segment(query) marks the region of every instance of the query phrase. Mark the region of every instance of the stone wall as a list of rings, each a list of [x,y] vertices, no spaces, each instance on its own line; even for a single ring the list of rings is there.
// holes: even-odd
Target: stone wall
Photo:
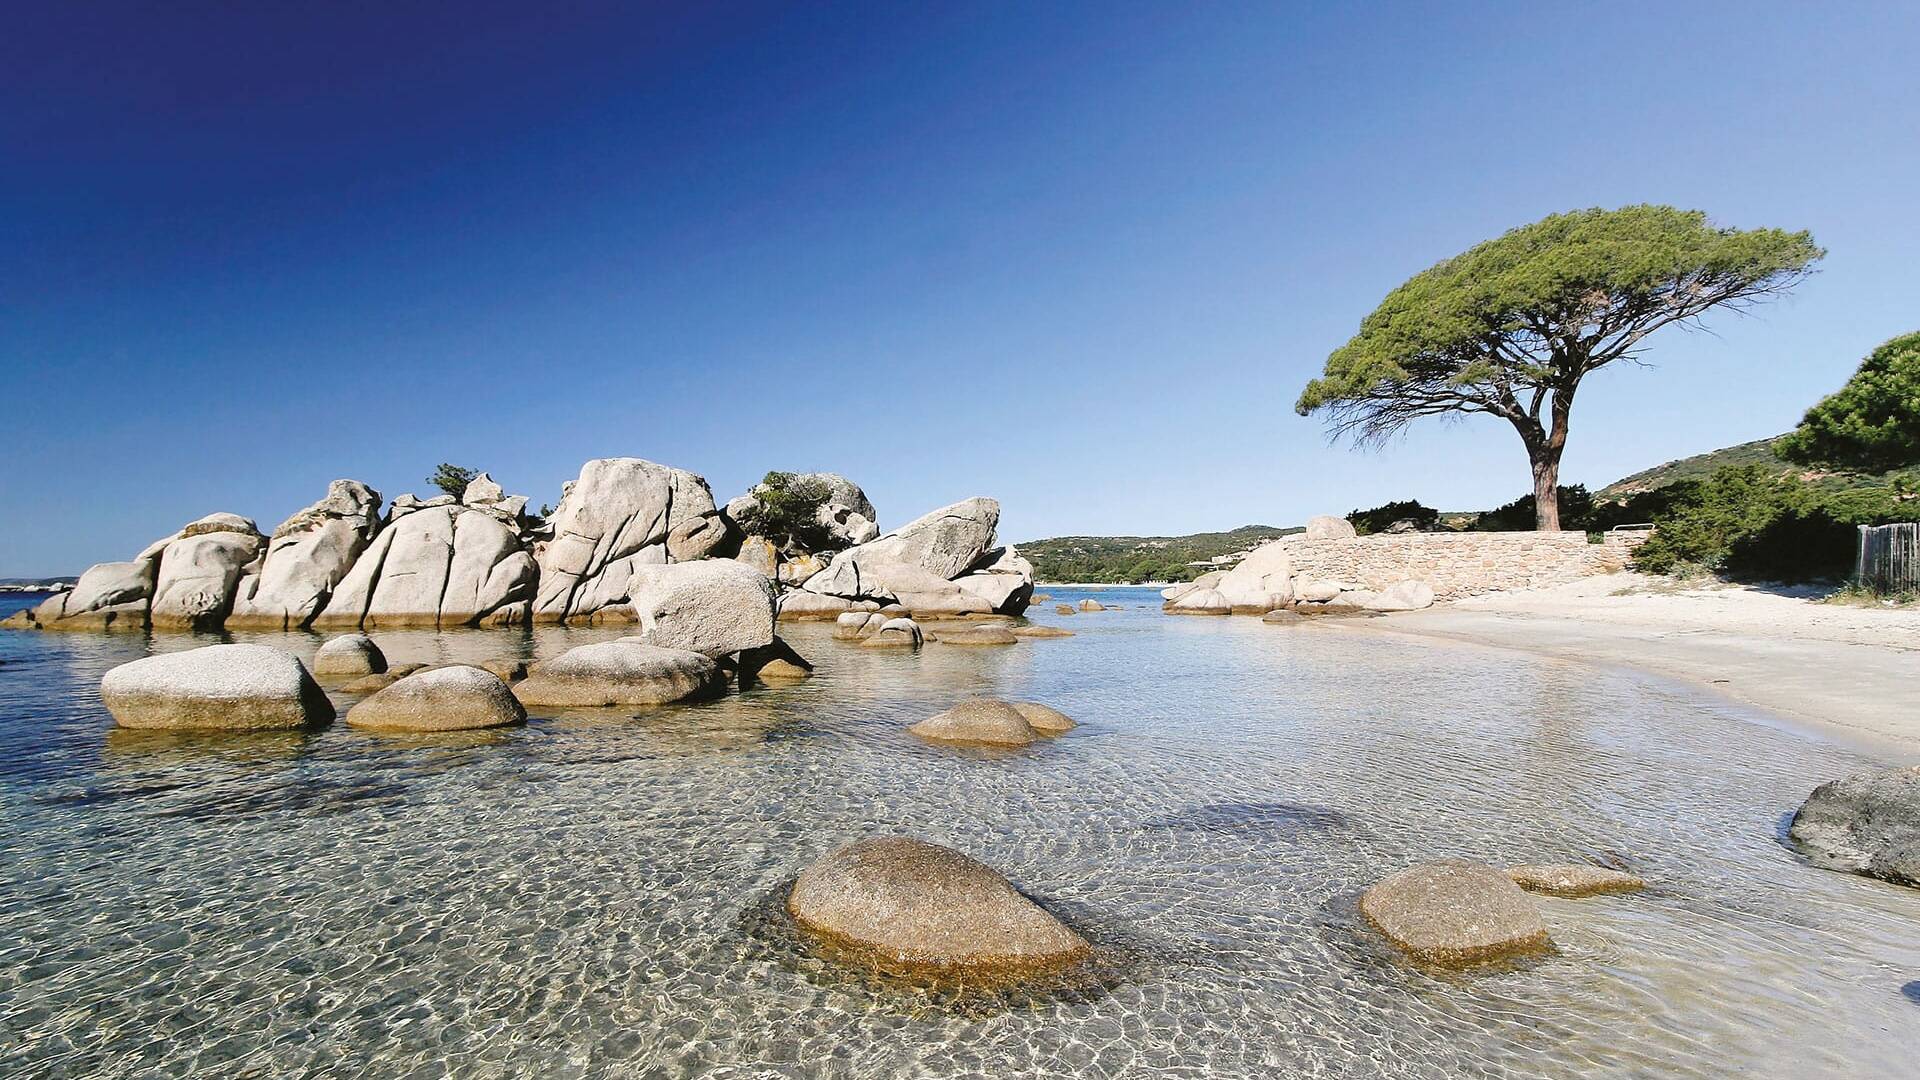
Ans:
[[[1430,583],[1438,599],[1451,599],[1494,591],[1542,587],[1623,569],[1633,548],[1645,539],[1646,533],[1608,533],[1603,543],[1590,543],[1585,533],[1490,532],[1486,533],[1416,533],[1315,540],[1296,535],[1275,542],[1286,545],[1297,581],[1331,580],[1355,583],[1376,590],[1398,580],[1415,579]]]

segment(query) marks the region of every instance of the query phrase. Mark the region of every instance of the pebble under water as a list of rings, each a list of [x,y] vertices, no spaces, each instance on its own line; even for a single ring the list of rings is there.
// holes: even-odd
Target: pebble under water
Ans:
[[[191,635],[0,633],[0,1074],[12,1076],[1193,1076],[1911,1076],[1920,1036],[1920,891],[1811,868],[1783,845],[1784,820],[1816,784],[1878,763],[1680,685],[1623,672],[1339,627],[1164,617],[1151,590],[1053,591],[1055,602],[1093,594],[1124,609],[1069,617],[1035,611],[1079,636],[999,647],[866,650],[830,640],[826,624],[782,628],[820,672],[806,683],[651,710],[539,711],[524,728],[431,737],[386,737],[337,724],[313,734],[187,737],[116,731],[97,698],[102,673],[142,654],[209,643]],[[848,840],[900,831],[957,848],[997,868],[1101,948],[1098,979],[997,994],[874,979],[824,964],[780,918],[781,890],[806,863]],[[1653,884],[1642,894],[1540,902],[1558,948],[1551,957],[1461,974],[1408,967],[1357,922],[1357,891],[1408,864],[1445,856],[1504,862],[1594,861],[1631,868]],[[1018,752],[962,751],[919,743],[905,727],[973,693],[1043,701],[1081,721],[1077,731]],[[393,662],[543,657],[624,629],[375,633]],[[236,634],[312,656],[319,634]]]

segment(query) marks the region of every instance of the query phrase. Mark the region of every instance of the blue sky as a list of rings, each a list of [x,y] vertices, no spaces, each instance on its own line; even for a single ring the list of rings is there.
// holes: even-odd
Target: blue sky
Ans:
[[[1786,302],[1653,339],[1652,368],[1602,372],[1582,391],[1562,476],[1596,485],[1667,459],[1784,431],[1880,340],[1920,327],[1920,78],[1913,74],[1920,5],[766,5],[465,5],[14,5],[0,56],[0,387],[9,428],[0,443],[0,575],[65,573],[131,553],[197,515],[231,509],[271,526],[345,475],[398,495],[445,459],[482,467],[539,505],[592,456],[636,455],[693,469],[725,500],[770,468],[841,470],[866,487],[889,525],[971,493],[1001,498],[1006,536],[1174,532],[1299,520],[1408,497],[1452,509],[1493,505],[1529,488],[1518,438],[1494,421],[1428,425],[1382,453],[1347,451],[1290,409],[1301,386],[1389,289],[1420,269],[1513,226],[1568,208],[1656,201],[1705,210],[1727,225],[1809,228],[1831,255]]]

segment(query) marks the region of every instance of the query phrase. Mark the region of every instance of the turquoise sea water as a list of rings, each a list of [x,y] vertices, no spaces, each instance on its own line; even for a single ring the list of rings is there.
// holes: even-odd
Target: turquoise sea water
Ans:
[[[115,731],[96,697],[100,675],[126,659],[215,640],[187,635],[0,634],[0,1076],[384,1076],[1909,1076],[1920,1042],[1920,892],[1808,867],[1779,842],[1783,819],[1817,783],[1873,763],[1679,686],[1610,670],[1336,628],[1164,617],[1151,590],[1053,591],[1058,600],[1096,595],[1123,610],[1036,618],[1079,634],[991,650],[931,644],[917,654],[859,650],[808,624],[783,630],[820,668],[809,683],[665,709],[540,715],[520,730],[427,738],[382,737],[336,725],[313,734],[187,738]],[[968,1001],[844,976],[808,954],[777,919],[781,888],[808,861],[848,840],[897,831],[955,846],[998,868],[1116,958],[1109,985],[1066,993]],[[1540,901],[1560,952],[1537,963],[1460,975],[1409,969],[1355,922],[1352,899],[1365,885],[1408,864],[1442,856],[1498,862],[1616,860],[1654,881],[1645,895]],[[1048,702],[1082,721],[1073,734],[1015,753],[961,752],[918,743],[905,726],[976,692]],[[620,629],[377,633],[395,662],[547,655]],[[244,634],[310,656],[318,635]]]

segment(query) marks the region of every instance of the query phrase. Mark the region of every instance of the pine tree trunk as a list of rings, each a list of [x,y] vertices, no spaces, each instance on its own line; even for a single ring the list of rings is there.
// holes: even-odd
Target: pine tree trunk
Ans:
[[[1561,531],[1557,493],[1560,452],[1558,448],[1541,447],[1531,453],[1536,505],[1536,531],[1553,532]]]

